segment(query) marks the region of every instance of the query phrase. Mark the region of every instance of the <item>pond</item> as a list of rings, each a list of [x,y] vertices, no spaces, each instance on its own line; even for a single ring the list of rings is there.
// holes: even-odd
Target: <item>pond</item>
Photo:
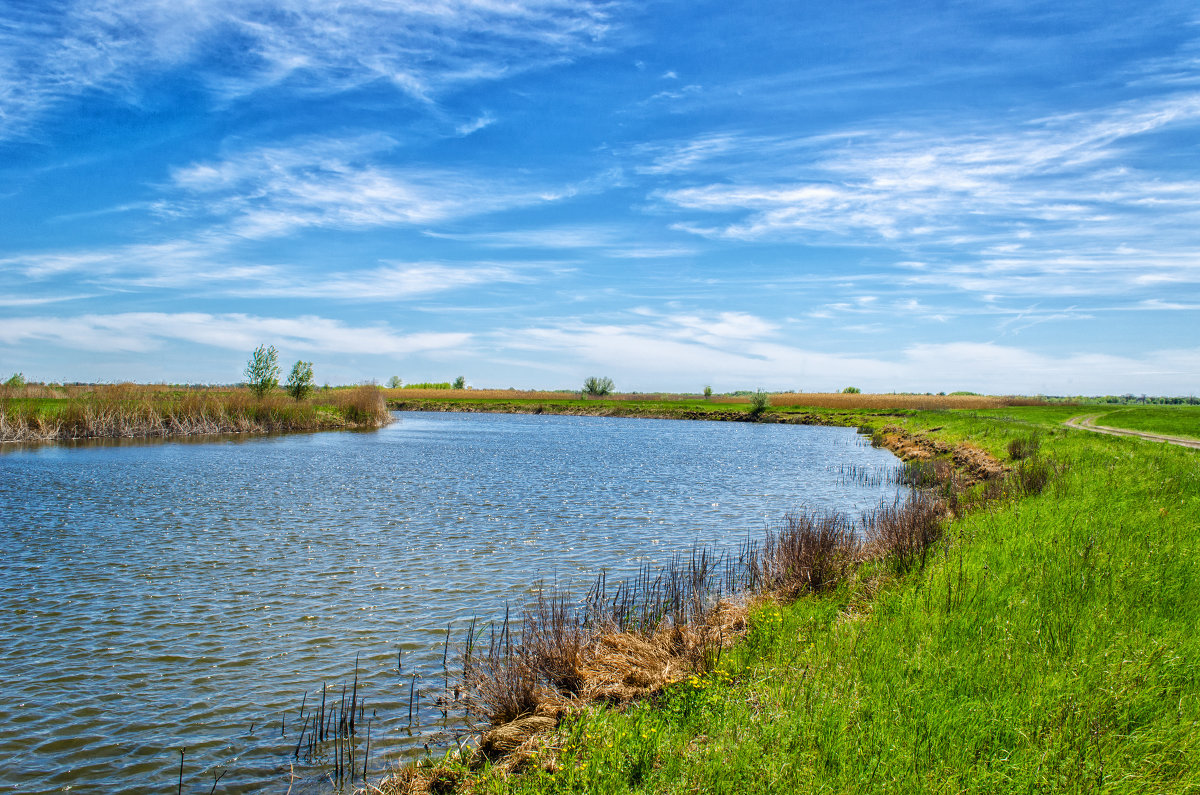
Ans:
[[[539,580],[584,590],[601,569],[613,580],[703,543],[726,550],[762,533],[792,508],[819,508],[855,513],[896,496],[886,477],[899,463],[889,452],[871,448],[853,429],[762,424],[522,415],[406,413],[380,431],[4,449],[0,462],[0,792],[174,792],[183,770],[183,792],[287,791],[329,791],[326,769],[297,753],[302,702],[310,715],[325,683],[331,704],[355,677],[371,726],[370,771],[446,742],[446,725],[430,694],[441,689],[443,642],[448,624],[464,630],[472,616],[491,617],[523,602]],[[418,694],[412,726],[407,712],[414,673]],[[851,469],[883,477],[846,478]]]

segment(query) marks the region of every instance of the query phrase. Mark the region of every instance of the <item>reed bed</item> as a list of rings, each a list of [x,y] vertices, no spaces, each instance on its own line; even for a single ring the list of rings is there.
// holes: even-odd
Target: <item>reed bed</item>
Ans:
[[[467,715],[483,719],[488,726],[474,754],[475,764],[488,762],[513,772],[524,769],[538,749],[538,735],[555,728],[565,717],[592,703],[621,704],[653,698],[685,680],[697,683],[721,674],[722,653],[751,628],[751,613],[762,605],[828,591],[856,567],[873,558],[885,561],[940,540],[947,514],[939,495],[926,489],[853,521],[838,513],[791,513],[760,541],[748,541],[735,550],[718,554],[701,546],[661,567],[644,566],[630,578],[611,583],[602,572],[582,598],[557,588],[541,588],[516,616],[507,611],[502,620],[483,628],[473,621],[461,650],[462,681],[453,688]],[[377,791],[391,795],[435,791],[454,792],[464,773],[453,768],[409,766],[379,784]]]
[[[24,387],[18,394],[0,397],[0,442],[40,442],[94,438],[162,437],[222,433],[253,433],[308,430],[337,427],[378,427],[391,419],[379,390],[368,386],[322,392],[305,401],[296,401],[278,393],[259,399],[246,389],[173,388],[156,385],[121,384],[69,389],[64,397],[41,397],[40,388]]]
[[[596,701],[623,702],[650,695],[689,675],[709,670],[719,660],[722,649],[744,632],[750,605],[765,600],[792,600],[806,593],[821,593],[834,587],[851,569],[869,559],[890,562],[900,571],[924,562],[926,551],[941,538],[948,511],[939,494],[925,489],[894,505],[883,505],[855,522],[838,513],[793,513],[759,542],[747,542],[735,551],[718,554],[702,546],[660,568],[643,567],[633,578],[610,584],[602,573],[582,599],[557,589],[541,589],[518,617],[507,616],[490,630],[489,642],[481,643],[473,627],[461,656],[468,710],[498,727],[531,717],[552,718],[573,707]],[[496,749],[485,734],[481,747],[486,755]]]

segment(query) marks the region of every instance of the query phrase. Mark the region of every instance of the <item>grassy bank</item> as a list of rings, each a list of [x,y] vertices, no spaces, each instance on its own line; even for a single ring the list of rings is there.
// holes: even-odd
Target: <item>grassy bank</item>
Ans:
[[[0,442],[39,442],[94,438],[161,437],[221,433],[255,433],[346,428],[379,427],[390,419],[380,391],[369,386],[317,391],[313,396],[299,402],[279,392],[258,398],[246,389],[214,388],[175,388],[153,385],[119,385],[52,389],[40,386],[0,391]]]
[[[983,410],[922,412],[862,421],[935,440],[946,450],[965,444],[1005,460],[1012,472],[1045,473],[1040,488],[1013,489],[958,513],[923,559],[899,566],[893,554],[867,558],[820,592],[756,605],[749,613],[745,638],[689,677],[678,677],[625,708],[595,705],[569,711],[525,742],[518,765],[456,751],[434,768],[385,789],[492,792],[681,792],[1014,791],[1193,792],[1200,790],[1200,549],[1200,464],[1194,451],[1061,428],[1071,407],[1006,407]],[[920,461],[936,446],[909,450]]]

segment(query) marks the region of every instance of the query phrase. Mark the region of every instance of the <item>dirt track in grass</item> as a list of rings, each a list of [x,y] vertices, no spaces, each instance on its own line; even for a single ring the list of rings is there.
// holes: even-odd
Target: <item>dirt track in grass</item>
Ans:
[[[1109,435],[1137,437],[1151,441],[1163,442],[1200,450],[1200,441],[1188,438],[1111,427],[1094,424],[1096,419],[1103,415],[1079,415],[1066,421],[1065,425],[1070,427]]]

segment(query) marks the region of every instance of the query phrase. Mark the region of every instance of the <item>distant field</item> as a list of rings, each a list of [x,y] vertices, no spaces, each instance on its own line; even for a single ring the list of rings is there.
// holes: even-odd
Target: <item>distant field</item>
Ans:
[[[1139,406],[1120,409],[1103,415],[1096,420],[1095,424],[1125,429],[1179,436],[1184,436],[1200,439],[1200,406]]]
[[[955,395],[810,393],[779,393],[770,395],[770,405],[779,408],[808,407],[846,409],[986,409],[1017,405],[1037,405],[1041,402],[1032,398]],[[384,395],[389,400],[516,401],[580,401],[579,392],[502,390],[384,389]],[[609,402],[659,404],[670,404],[677,407],[692,406],[699,408],[716,405],[749,405],[749,396],[714,395],[710,400],[694,394],[652,393],[622,393],[587,399],[587,403]]]

